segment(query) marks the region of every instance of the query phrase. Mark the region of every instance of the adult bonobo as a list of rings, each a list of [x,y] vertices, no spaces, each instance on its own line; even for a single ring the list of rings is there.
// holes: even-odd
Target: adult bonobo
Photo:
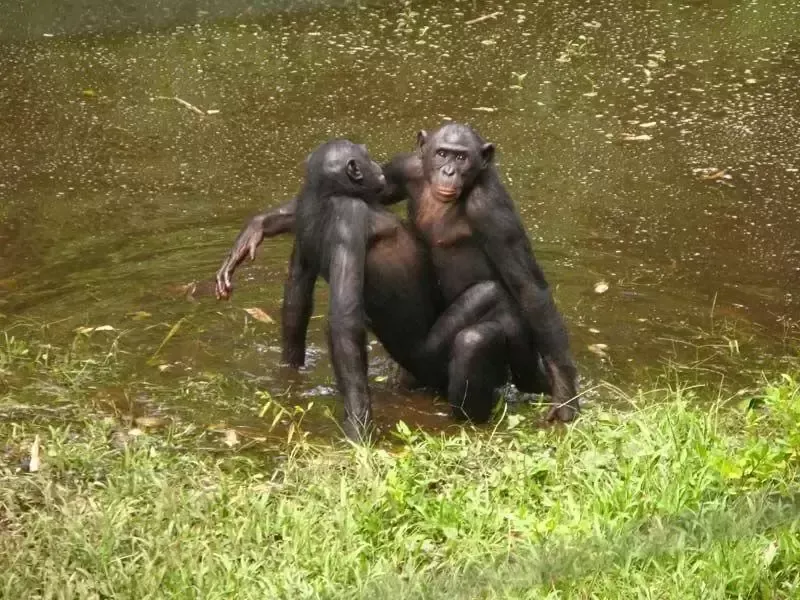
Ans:
[[[409,197],[409,214],[413,226],[430,249],[435,274],[446,303],[451,302],[475,283],[500,280],[522,315],[520,335],[530,335],[532,344],[542,356],[552,389],[553,403],[550,417],[569,422],[576,416],[579,407],[576,395],[576,370],[570,353],[566,327],[557,309],[542,271],[534,257],[531,245],[510,197],[501,182],[493,162],[494,145],[486,142],[470,126],[450,122],[429,135],[423,130],[418,135],[417,153],[395,157],[384,169],[387,182],[387,192],[383,200],[387,204]],[[488,318],[471,342],[475,352],[495,347],[503,328]]]
[[[367,378],[366,321],[392,357],[424,384],[444,390],[450,373],[473,372],[476,389],[481,389],[480,367],[471,353],[458,351],[458,339],[475,335],[471,327],[498,304],[503,291],[496,283],[485,282],[468,289],[441,314],[425,248],[394,214],[379,205],[378,196],[383,190],[383,177],[380,167],[370,159],[364,147],[345,140],[335,140],[319,146],[307,159],[305,182],[299,196],[283,206],[254,218],[237,238],[232,251],[217,274],[217,296],[227,298],[231,291],[230,278],[237,264],[249,254],[253,256],[263,237],[295,230],[295,241],[285,288],[282,313],[283,357],[292,367],[304,363],[307,327],[313,308],[313,290],[318,274],[330,283],[328,342],[336,379],[345,404],[344,430],[350,438],[361,439],[370,432],[371,410]]]

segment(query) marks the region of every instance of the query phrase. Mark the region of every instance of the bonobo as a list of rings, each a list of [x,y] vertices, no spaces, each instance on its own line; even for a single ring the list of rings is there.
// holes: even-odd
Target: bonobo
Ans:
[[[549,416],[564,421],[572,421],[578,410],[576,371],[570,352],[566,329],[516,210],[493,165],[494,145],[486,142],[469,126],[450,122],[429,135],[425,130],[418,133],[417,153],[397,156],[384,168],[388,188],[382,202],[389,204],[409,197],[408,209],[413,228],[430,249],[433,268],[446,304],[453,301],[467,289],[479,282],[499,281],[514,301],[508,306],[501,306],[496,313],[500,318],[486,317],[468,339],[463,338],[459,341],[470,346],[471,352],[489,357],[503,335],[518,339],[529,337],[530,343],[542,356],[552,389],[553,405]],[[467,371],[463,382],[451,379],[451,385],[472,385],[474,376]],[[467,411],[485,413],[481,406],[464,406]],[[512,363],[512,370],[518,375],[525,369]],[[508,311],[519,311],[521,319],[515,319]],[[507,327],[518,327],[516,334]]]
[[[448,373],[471,373],[477,389],[483,389],[480,367],[471,353],[456,350],[459,338],[475,336],[470,325],[477,324],[490,309],[497,306],[504,291],[494,282],[481,282],[462,293],[443,313],[439,309],[425,248],[396,216],[378,204],[384,185],[380,167],[371,160],[364,147],[345,140],[335,140],[318,147],[307,159],[305,182],[299,196],[283,206],[254,218],[238,236],[233,248],[217,274],[217,296],[224,299],[230,295],[232,270],[249,254],[252,258],[263,237],[294,231],[296,236],[285,287],[282,314],[283,357],[292,367],[304,364],[307,327],[313,308],[313,288],[319,274],[330,284],[328,342],[336,380],[345,402],[344,432],[353,439],[363,439],[370,431],[371,409],[367,380],[366,321],[390,355],[423,384],[442,389],[447,387]],[[450,397],[451,404],[460,398]]]

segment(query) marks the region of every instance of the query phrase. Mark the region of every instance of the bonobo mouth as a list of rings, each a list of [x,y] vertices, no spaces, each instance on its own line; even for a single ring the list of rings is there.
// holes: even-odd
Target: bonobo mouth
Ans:
[[[436,185],[433,186],[434,192],[439,199],[444,202],[450,202],[454,200],[458,197],[459,193],[459,188],[455,187],[443,186]]]

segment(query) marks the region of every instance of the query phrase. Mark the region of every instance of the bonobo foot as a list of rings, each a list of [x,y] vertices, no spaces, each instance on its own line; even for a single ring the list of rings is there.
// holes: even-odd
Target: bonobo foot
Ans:
[[[548,373],[552,388],[552,407],[548,413],[547,420],[552,421],[557,420],[565,423],[573,421],[578,415],[580,409],[577,389],[578,391],[577,373],[573,365],[560,366],[550,360],[546,359],[545,366]]]
[[[378,437],[378,429],[371,420],[365,424],[365,423],[350,418],[346,418],[343,423],[343,430],[348,440],[357,444],[369,445],[376,441]]]
[[[579,412],[579,408],[577,400],[566,404],[557,404],[552,406],[547,415],[547,421],[553,421],[557,420],[566,423],[573,421],[577,416]]]
[[[398,364],[395,376],[395,382],[399,388],[405,391],[411,391],[423,388],[424,386],[413,374]]]

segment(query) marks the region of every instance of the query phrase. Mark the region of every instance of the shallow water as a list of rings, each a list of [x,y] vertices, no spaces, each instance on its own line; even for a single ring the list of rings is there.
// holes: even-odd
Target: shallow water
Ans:
[[[317,143],[337,135],[364,142],[378,160],[412,147],[417,129],[435,127],[447,118],[469,122],[497,145],[502,176],[515,199],[569,326],[582,373],[588,385],[603,378],[631,390],[643,371],[674,361],[703,367],[714,385],[782,359],[798,336],[800,259],[797,217],[800,198],[800,5],[792,1],[543,1],[364,4],[289,12],[263,9],[241,14],[174,16],[165,24],[148,21],[81,33],[81,24],[48,30],[41,22],[0,29],[0,201],[0,308],[6,324],[46,320],[52,341],[68,345],[80,326],[112,325],[117,332],[95,332],[93,340],[119,334],[125,377],[100,395],[145,401],[205,424],[230,421],[261,428],[259,388],[290,405],[311,401],[336,407],[320,319],[312,320],[310,369],[296,375],[279,366],[279,328],[251,320],[242,309],[258,307],[278,319],[290,238],[266,241],[255,263],[239,268],[232,302],[216,302],[210,280],[240,227],[251,214],[291,196],[299,188],[304,157]],[[447,408],[423,395],[399,394],[389,380],[390,365],[376,345],[372,354],[378,418],[445,426]],[[707,364],[710,357],[747,353],[746,367],[730,369]],[[171,99],[173,95],[215,114],[200,115]],[[316,315],[325,314],[325,288],[320,284]],[[592,290],[599,280],[610,286],[602,296]],[[148,365],[173,325],[181,324]]]

